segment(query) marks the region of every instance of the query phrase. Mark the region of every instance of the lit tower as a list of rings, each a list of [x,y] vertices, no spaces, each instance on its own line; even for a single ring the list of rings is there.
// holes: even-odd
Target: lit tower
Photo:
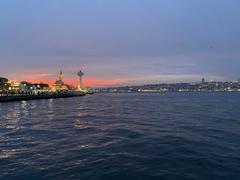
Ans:
[[[80,80],[79,89],[83,88],[82,87],[82,78],[84,75],[83,71],[80,70],[77,74],[78,75]]]

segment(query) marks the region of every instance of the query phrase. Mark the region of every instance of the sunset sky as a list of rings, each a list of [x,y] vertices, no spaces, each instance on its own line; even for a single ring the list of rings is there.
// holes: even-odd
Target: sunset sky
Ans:
[[[234,0],[0,0],[0,76],[19,81],[26,80],[33,82],[47,82],[52,83],[57,79],[60,68],[64,72],[67,83],[74,84],[78,82],[76,72],[81,69],[85,72],[84,86],[113,86],[133,84],[172,82],[187,82],[198,81],[203,77],[214,80],[237,80],[240,76],[240,0]]]

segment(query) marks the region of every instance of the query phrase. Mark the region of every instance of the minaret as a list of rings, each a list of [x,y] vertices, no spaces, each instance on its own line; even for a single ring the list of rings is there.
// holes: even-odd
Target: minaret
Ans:
[[[77,74],[79,77],[80,82],[79,87],[80,90],[82,87],[82,78],[84,74],[83,71],[80,70]]]
[[[63,76],[64,78],[62,70],[60,70],[59,80],[62,81],[63,81]]]

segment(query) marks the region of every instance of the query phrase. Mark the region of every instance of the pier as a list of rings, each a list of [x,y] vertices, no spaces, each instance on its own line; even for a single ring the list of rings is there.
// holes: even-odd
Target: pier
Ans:
[[[80,70],[77,74],[79,78],[80,82],[78,86],[74,86],[67,84],[63,81],[64,79],[63,71],[61,69],[59,75],[58,81],[57,79],[54,84],[51,85],[43,83],[32,83],[25,81],[17,82],[12,80],[8,80],[7,78],[0,77],[0,103],[4,102],[19,101],[35,100],[40,99],[45,99],[66,98],[82,96],[83,96],[87,94],[93,94],[93,90],[89,87],[85,88],[82,87],[82,80],[84,73]]]

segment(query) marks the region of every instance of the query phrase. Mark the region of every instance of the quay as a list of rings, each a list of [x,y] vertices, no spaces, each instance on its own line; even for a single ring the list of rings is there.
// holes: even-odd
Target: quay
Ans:
[[[83,96],[87,94],[93,94],[93,90],[89,87],[83,88],[82,85],[82,78],[84,74],[81,70],[77,73],[78,76],[80,81],[79,85],[75,86],[69,85],[63,82],[64,76],[62,70],[60,70],[59,78],[55,82],[55,83],[51,85],[42,83],[30,83],[25,81],[19,82],[13,81],[6,78],[0,77],[0,103],[4,102],[19,101],[35,100],[40,99],[45,99],[66,98],[82,96]]]
[[[60,94],[56,93],[46,94],[40,94],[36,95],[32,94],[22,94],[6,95],[0,95],[0,103],[6,102],[19,101],[37,100],[44,99],[48,99],[65,98],[76,97],[80,96],[84,96],[87,94],[80,92],[76,93],[66,93]]]

